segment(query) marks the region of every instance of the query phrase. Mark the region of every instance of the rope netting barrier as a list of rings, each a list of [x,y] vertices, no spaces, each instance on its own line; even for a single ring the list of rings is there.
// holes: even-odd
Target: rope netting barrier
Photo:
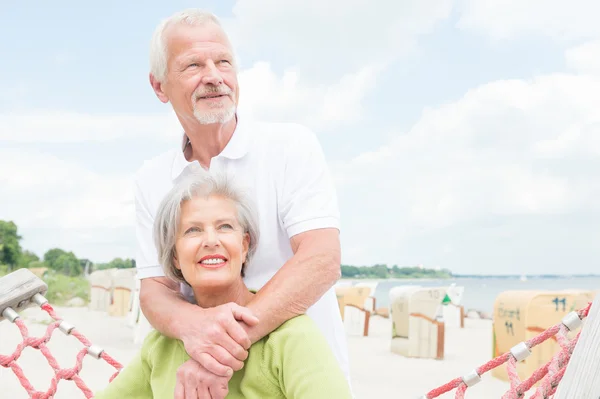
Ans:
[[[31,302],[39,306],[55,321],[48,325],[46,332],[41,338],[31,337],[25,324],[16,311],[9,307],[2,312],[2,316],[18,327],[22,337],[22,341],[11,355],[0,355],[0,366],[11,369],[31,399],[50,399],[54,397],[60,380],[72,380],[88,399],[95,396],[79,375],[83,367],[83,360],[86,355],[103,360],[116,369],[115,373],[109,378],[110,383],[124,367],[100,348],[94,345],[72,325],[62,319],[55,311],[43,295],[38,293],[31,298]],[[481,381],[482,375],[506,363],[511,388],[503,395],[501,399],[520,399],[539,381],[538,388],[530,399],[550,399],[555,392],[564,374],[567,365],[580,335],[581,330],[571,339],[568,335],[580,327],[587,316],[592,304],[590,303],[583,309],[567,314],[561,322],[549,328],[536,337],[515,346],[509,351],[480,366],[464,376],[456,378],[424,395],[419,399],[433,399],[456,389],[455,399],[464,399],[468,389]],[[17,362],[23,351],[27,346],[39,350],[46,359],[55,374],[50,383],[50,387],[44,392],[36,391]],[[61,368],[47,346],[56,328],[67,335],[75,337],[83,346],[76,356],[75,366],[71,368]],[[550,339],[556,339],[561,348],[550,361],[536,370],[529,378],[521,381],[517,372],[517,363],[531,355],[531,349]]]
[[[510,384],[510,388],[500,399],[518,399],[523,398],[526,392],[539,382],[537,389],[530,399],[550,399],[555,392],[565,372],[566,367],[580,335],[580,330],[571,340],[567,335],[581,326],[591,307],[591,302],[583,309],[571,312],[564,317],[561,322],[549,328],[539,335],[527,341],[520,343],[507,352],[495,358],[475,369],[465,376],[456,378],[441,386],[428,392],[422,399],[433,399],[456,389],[455,399],[464,399],[467,389],[480,382],[482,375],[506,363]],[[559,351],[547,363],[535,370],[531,376],[523,381],[519,378],[517,370],[517,363],[524,360],[532,353],[531,349],[548,340],[555,338],[560,346]]]
[[[104,350],[94,345],[72,325],[62,319],[43,296],[38,293],[31,298],[32,302],[36,304],[55,321],[48,325],[45,335],[38,338],[30,336],[24,321],[20,317],[18,313],[10,308],[6,308],[1,315],[16,325],[20,331],[22,337],[22,341],[11,355],[0,355],[0,366],[11,369],[31,399],[49,399],[54,397],[60,380],[72,380],[87,398],[93,398],[94,395],[79,375],[83,367],[83,361],[86,355],[103,360],[116,369],[115,373],[110,377],[109,382],[115,378],[123,367],[120,363],[107,354]],[[41,352],[54,372],[49,388],[45,391],[36,391],[17,362],[23,351],[28,346]],[[67,335],[75,337],[83,346],[76,356],[75,366],[71,368],[61,368],[49,349],[46,345],[52,337],[56,328]]]

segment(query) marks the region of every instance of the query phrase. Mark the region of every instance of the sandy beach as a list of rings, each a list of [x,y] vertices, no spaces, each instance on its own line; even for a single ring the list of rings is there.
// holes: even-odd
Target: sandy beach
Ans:
[[[492,352],[491,320],[465,319],[465,329],[447,328],[445,360],[410,359],[392,353],[389,348],[390,342],[391,321],[375,315],[371,319],[369,337],[348,336],[352,384],[357,399],[382,398],[415,399],[432,389],[460,375],[489,360]],[[74,325],[89,339],[125,365],[138,351],[132,340],[133,334],[126,317],[110,317],[104,312],[90,311],[86,308],[56,308],[57,312]],[[27,348],[18,362],[36,389],[44,390],[48,388],[53,374],[46,361],[39,351]],[[56,329],[48,345],[61,367],[74,367],[77,352],[83,347],[74,337],[68,337]],[[102,361],[86,356],[81,374],[82,378],[93,391],[101,389],[107,382],[114,369]],[[485,375],[482,382],[468,391],[467,398],[500,398],[509,387],[508,383],[498,380],[490,375]],[[1,398],[19,399],[28,397],[11,370],[1,368],[0,373]],[[4,320],[0,325],[0,354],[5,355],[12,353],[21,340],[18,328]],[[50,318],[39,309],[31,308],[22,313],[32,336],[41,336],[45,333]],[[85,397],[72,381],[60,381],[56,399],[76,399]],[[454,398],[454,392],[440,396],[445,399]]]

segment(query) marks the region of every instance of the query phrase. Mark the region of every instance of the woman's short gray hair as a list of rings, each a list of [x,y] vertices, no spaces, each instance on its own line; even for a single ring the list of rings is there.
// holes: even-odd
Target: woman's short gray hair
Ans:
[[[246,260],[242,266],[242,277],[244,273],[245,267],[255,253],[259,238],[259,232],[256,211],[253,202],[242,189],[234,185],[231,179],[223,174],[214,175],[204,170],[199,170],[182,176],[165,196],[158,209],[154,224],[154,240],[158,255],[158,259],[167,277],[179,282],[187,283],[179,269],[175,266],[174,259],[176,252],[175,246],[180,225],[181,205],[192,198],[215,196],[220,196],[234,202],[237,210],[237,219],[245,233],[249,234],[250,241]]]
[[[167,39],[165,35],[166,30],[171,26],[179,24],[186,24],[192,26],[200,26],[208,24],[213,24],[223,29],[219,19],[213,14],[207,11],[200,9],[191,8],[176,13],[160,22],[153,34],[150,45],[150,73],[160,82],[164,82],[167,74],[168,56]],[[232,47],[230,43],[230,49],[232,52],[232,56],[234,56]],[[234,68],[237,64],[234,59]]]

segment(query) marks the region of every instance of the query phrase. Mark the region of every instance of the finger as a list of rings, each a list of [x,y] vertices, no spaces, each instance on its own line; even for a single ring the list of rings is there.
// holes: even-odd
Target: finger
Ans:
[[[225,350],[228,354],[239,361],[245,361],[248,356],[248,351],[237,342],[228,334],[224,334],[224,335],[221,339],[215,346],[219,346]],[[223,364],[227,364],[224,362],[219,360]]]
[[[259,323],[259,319],[252,313],[250,309],[241,306],[236,304],[232,304],[231,309],[236,320],[243,321],[250,326],[253,326]]]
[[[212,399],[225,399],[228,393],[228,388],[227,384],[219,383],[215,383],[216,385],[209,387],[209,391]]]
[[[213,358],[210,354],[206,353],[202,353],[199,357],[201,358],[199,362],[205,369],[211,373],[221,377],[226,377],[228,378],[232,376],[233,372],[231,368],[220,363]]]
[[[185,399],[198,399],[197,391],[197,387],[198,388],[196,379],[187,378],[184,383],[185,387]]]
[[[199,386],[196,391],[196,394],[197,398],[195,397],[194,399],[215,399],[214,395],[213,397],[208,388],[209,387],[203,386]]]
[[[218,362],[221,364],[229,367],[236,371],[242,369],[244,365],[243,361],[241,361],[232,356],[228,351],[219,345],[215,345],[209,350],[209,354]]]
[[[176,384],[174,396],[174,399],[185,399],[185,390],[183,385],[181,381],[178,380]]]
[[[228,335],[237,343],[243,347],[243,349],[248,350],[251,345],[251,341],[247,333],[243,327],[237,321],[233,320],[229,320],[223,324],[223,325]],[[225,346],[225,342],[219,342],[220,346]],[[235,352],[231,354],[235,356]]]

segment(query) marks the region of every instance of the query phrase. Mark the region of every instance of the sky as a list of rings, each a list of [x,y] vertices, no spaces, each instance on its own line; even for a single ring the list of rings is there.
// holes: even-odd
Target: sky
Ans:
[[[567,4],[556,0],[330,0],[146,1],[128,2],[32,1],[25,4],[0,0],[0,173],[0,219],[17,223],[24,248],[41,255],[56,246],[98,263],[135,255],[134,214],[132,176],[144,161],[172,147],[181,132],[169,105],[158,101],[148,82],[148,47],[154,27],[164,18],[187,7],[202,7],[218,15],[231,38],[240,64],[241,108],[253,119],[302,123],[317,133],[335,180],[342,220],[342,264],[442,267],[461,274],[561,274],[600,272],[600,41],[600,2],[587,0]]]

